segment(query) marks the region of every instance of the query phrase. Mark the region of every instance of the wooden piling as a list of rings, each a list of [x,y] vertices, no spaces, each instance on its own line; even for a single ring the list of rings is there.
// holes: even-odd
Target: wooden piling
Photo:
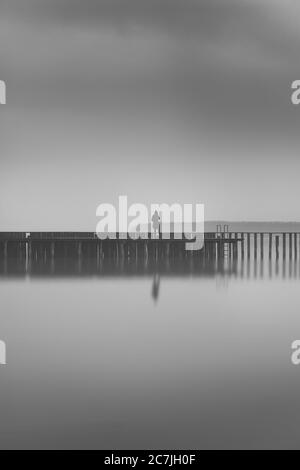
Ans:
[[[238,237],[238,233],[236,233],[234,234],[235,242],[233,246],[233,254],[234,258],[237,258],[238,256],[238,243],[237,241]]]
[[[272,257],[272,233],[269,233],[269,259],[273,258]]]
[[[101,242],[97,241],[96,248],[96,264],[98,270],[100,263],[100,243]]]
[[[297,260],[297,256],[298,252],[297,247],[298,249],[297,242],[297,233],[294,233],[294,259]]]
[[[251,242],[250,233],[247,233],[247,258],[250,259],[251,255]]]
[[[283,258],[285,261],[286,257],[286,235],[287,234],[283,233],[282,241],[283,253]]]
[[[262,232],[260,235],[260,249],[261,259],[265,258],[264,257],[264,235]]]
[[[276,260],[280,259],[279,258],[279,241],[280,237],[278,236],[275,237],[276,241]]]
[[[170,243],[168,242],[166,242],[166,257],[169,258],[170,254]]]
[[[244,247],[245,249],[244,244],[244,233],[241,233],[241,241],[242,239],[241,244],[241,254],[243,260],[244,258]]]
[[[81,257],[82,253],[82,242],[78,242],[78,256]]]
[[[289,258],[292,259],[292,235],[293,234],[289,233]]]
[[[51,249],[50,247],[51,255],[52,260],[55,256],[55,242],[51,242]]]
[[[254,233],[254,258],[257,259],[257,233]]]
[[[222,254],[222,248],[223,244],[221,240],[222,239],[219,239],[218,244],[218,260],[219,260],[223,257]]]

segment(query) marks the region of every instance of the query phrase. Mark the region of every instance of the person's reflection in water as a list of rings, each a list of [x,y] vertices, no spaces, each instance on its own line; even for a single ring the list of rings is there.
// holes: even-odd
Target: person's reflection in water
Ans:
[[[155,302],[157,302],[159,295],[160,277],[159,273],[155,273],[153,278],[152,291],[152,296]]]

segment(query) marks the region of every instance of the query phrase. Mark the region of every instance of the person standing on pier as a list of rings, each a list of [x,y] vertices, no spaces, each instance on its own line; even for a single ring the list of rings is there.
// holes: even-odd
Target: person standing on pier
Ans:
[[[154,234],[159,236],[160,222],[160,217],[157,210],[156,209],[152,217],[152,222]]]

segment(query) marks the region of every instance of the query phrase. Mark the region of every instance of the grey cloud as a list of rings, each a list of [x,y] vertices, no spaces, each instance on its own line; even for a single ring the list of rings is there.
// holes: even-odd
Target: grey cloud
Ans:
[[[20,32],[15,53],[11,52],[10,61],[13,65],[10,82],[13,86],[19,76],[21,96],[15,91],[15,99],[20,103],[25,100],[24,106],[53,107],[64,105],[65,109],[85,109],[99,114],[111,111],[115,114],[140,110],[145,113],[150,109],[167,109],[172,116],[186,116],[196,127],[203,118],[215,128],[229,128],[231,133],[243,126],[244,130],[277,133],[279,128],[297,134],[297,125],[289,101],[289,82],[293,79],[292,70],[296,70],[298,54],[297,41],[292,41],[284,23],[279,28],[271,21],[275,16],[265,17],[271,3],[275,9],[277,2],[237,0],[88,0],[84,2],[76,0],[8,0],[5,11],[21,22],[29,18],[34,26],[23,38]],[[86,28],[90,32],[92,26],[101,33],[107,27],[133,32],[132,41],[135,50],[130,51],[130,44],[116,36],[107,42],[102,41],[103,35],[86,35],[78,42],[78,30]],[[139,39],[141,30],[151,32],[149,39],[155,37],[156,31],[173,35],[169,43],[159,34],[149,58],[149,46]],[[42,32],[38,27],[45,22],[53,27],[56,34],[49,34],[49,41],[45,42],[47,49],[41,48],[39,39]],[[71,26],[71,29],[57,29],[57,24]],[[23,44],[27,45],[21,57]],[[72,43],[76,38],[76,48]]]
[[[225,45],[232,49],[231,55],[237,57],[237,61],[246,61],[248,55],[253,64],[257,57],[268,62],[280,59],[291,64],[295,63],[298,57],[300,38],[299,34],[295,33],[296,27],[291,33],[291,21],[293,10],[293,4],[288,0],[288,4],[283,7],[277,0],[126,0],[5,0],[1,13],[15,22],[17,18],[22,28],[22,22],[29,22],[33,28],[45,25],[52,27],[76,28],[80,30],[97,31],[113,30],[121,34],[132,33],[166,34],[181,40],[193,38],[198,42],[199,50],[204,49],[207,44],[214,44],[219,46],[221,51]],[[290,13],[288,21],[280,21],[281,14],[286,11]],[[239,47],[240,53],[235,52]]]
[[[230,19],[237,18],[240,8],[236,1],[231,0],[224,2],[217,0],[88,0],[84,1],[76,0],[8,0],[6,4],[6,10],[23,17],[34,18],[48,22],[57,22],[78,24],[82,26],[86,23],[93,25],[100,25],[122,27],[130,27],[141,26],[176,32],[196,32],[200,34],[204,30],[209,30],[212,26],[215,31]]]
[[[227,170],[226,188],[235,187],[237,181],[250,182],[245,170],[250,158],[261,161],[260,168],[274,168],[269,163],[275,161],[278,166],[270,181],[280,177],[285,167],[281,161],[282,152],[292,168],[298,165],[299,143],[299,111],[290,103],[290,83],[300,75],[298,19],[289,0],[282,7],[277,0],[98,0],[7,0],[1,4],[0,29],[0,52],[6,49],[5,60],[1,60],[1,72],[9,84],[9,103],[7,107],[2,141],[11,147],[2,154],[2,182],[4,178],[3,166],[13,174],[18,172],[25,153],[27,165],[35,170],[41,161],[56,161],[64,168],[72,161],[73,174],[79,179],[87,166],[92,176],[98,171],[114,172],[126,154],[128,184],[135,185],[130,167],[143,174],[149,161],[157,159],[162,181],[169,180],[170,161],[174,175],[182,173],[182,157],[191,164],[190,180],[197,176],[196,188],[203,169],[222,185]],[[109,200],[122,185],[123,171],[120,171],[106,193]],[[47,180],[42,164],[35,177],[28,172],[29,177],[35,186]],[[219,199],[208,187],[205,197]],[[193,186],[187,180],[183,193]],[[77,195],[70,182],[71,193]],[[276,199],[277,190],[271,194]]]

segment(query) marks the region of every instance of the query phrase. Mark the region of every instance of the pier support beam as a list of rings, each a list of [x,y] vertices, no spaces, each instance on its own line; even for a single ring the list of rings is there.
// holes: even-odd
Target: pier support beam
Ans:
[[[280,259],[279,258],[279,243],[280,237],[278,236],[275,237],[276,241],[276,260]]]
[[[244,239],[244,233],[241,233],[241,241],[242,239],[241,244],[241,254],[243,260],[244,258],[244,247],[245,249],[244,242],[245,244]]]
[[[233,258],[232,257],[232,245],[230,242],[228,245],[228,249],[229,259]],[[231,240],[233,236],[233,234],[231,233],[229,233],[229,239]]]
[[[166,257],[169,258],[170,254],[170,243],[168,242],[166,242]]]
[[[96,262],[97,270],[99,269],[100,263],[100,243],[102,242],[97,242],[96,249]]]
[[[82,242],[78,242],[78,256],[81,257],[82,253]]]
[[[234,258],[237,258],[238,256],[238,233],[235,233],[234,235],[235,241],[233,251],[234,249]]]
[[[4,241],[4,274],[7,274],[7,269],[8,261],[7,256],[8,258],[8,242],[6,241]]]
[[[287,234],[283,233],[282,243],[283,251],[283,258],[285,261],[286,257],[286,235]]]
[[[51,258],[53,259],[55,256],[55,242],[52,242],[51,245],[51,249],[50,247],[51,253]]]
[[[223,242],[222,244],[221,238],[218,242],[218,260],[222,260],[220,259],[224,256],[221,255],[223,255],[222,250]]]
[[[264,235],[262,232],[260,235],[260,249],[261,259],[265,258],[264,257]]]
[[[251,253],[251,244],[250,246],[251,242],[250,233],[247,233],[247,258],[250,259]]]

